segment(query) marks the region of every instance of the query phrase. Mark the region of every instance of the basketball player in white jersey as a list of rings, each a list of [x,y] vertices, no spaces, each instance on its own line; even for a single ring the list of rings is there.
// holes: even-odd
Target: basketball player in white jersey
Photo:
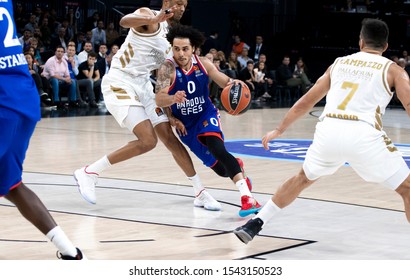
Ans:
[[[407,219],[410,223],[410,171],[402,156],[383,130],[381,118],[393,95],[393,87],[397,95],[410,117],[410,81],[406,71],[390,60],[382,56],[388,46],[389,29],[385,22],[377,19],[363,19],[359,43],[360,51],[351,55],[337,58],[324,74],[306,94],[290,109],[277,128],[267,133],[262,140],[263,147],[268,150],[269,141],[281,136],[289,126],[306,113],[327,94],[325,107],[317,125],[312,145],[308,149],[302,170],[296,175],[286,181],[256,216],[244,225],[233,231],[242,242],[248,243],[276,213],[294,201],[302,191],[323,176],[333,174],[347,162],[361,178],[369,182],[379,183],[397,192],[403,198],[405,211]]]
[[[128,143],[124,146],[89,165],[75,171],[74,176],[77,182],[80,192],[84,199],[92,204],[96,203],[95,187],[99,173],[113,165],[152,150],[157,145],[157,135],[170,151],[177,163],[191,181],[194,188],[195,197],[194,206],[203,207],[208,210],[220,210],[221,206],[204,188],[195,170],[191,159],[187,151],[174,134],[167,118],[162,109],[156,106],[154,93],[150,78],[151,72],[159,67],[165,59],[171,48],[165,37],[168,30],[168,26],[180,20],[187,6],[187,0],[164,0],[161,11],[154,11],[148,8],[141,8],[123,17],[120,22],[121,27],[130,29],[125,41],[112,59],[110,71],[104,77],[101,85],[106,107],[121,126],[127,128],[134,133],[137,139]]]

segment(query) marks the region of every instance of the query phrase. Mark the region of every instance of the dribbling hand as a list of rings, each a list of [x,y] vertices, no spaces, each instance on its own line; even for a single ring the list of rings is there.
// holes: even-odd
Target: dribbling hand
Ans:
[[[173,102],[176,103],[182,103],[186,101],[186,95],[185,91],[177,91],[173,97]]]

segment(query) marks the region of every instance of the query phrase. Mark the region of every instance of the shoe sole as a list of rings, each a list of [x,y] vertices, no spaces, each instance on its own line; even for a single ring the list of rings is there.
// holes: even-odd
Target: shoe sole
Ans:
[[[260,211],[261,207],[259,208],[253,208],[246,210],[240,210],[239,212],[239,216],[244,217],[245,217],[251,214],[256,214]]]
[[[237,237],[237,238],[243,242],[243,243],[248,244],[253,238],[241,228],[237,228],[239,229],[235,229],[233,232]]]
[[[89,203],[94,205],[97,203],[94,201],[89,200],[83,193],[82,193],[80,185],[77,178],[75,174],[75,171],[74,174],[74,178],[76,182],[79,192],[84,199],[85,200]]]

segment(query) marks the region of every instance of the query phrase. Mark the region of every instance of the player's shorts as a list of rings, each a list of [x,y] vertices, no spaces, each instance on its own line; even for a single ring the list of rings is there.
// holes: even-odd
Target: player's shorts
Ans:
[[[168,122],[168,118],[161,108],[156,106],[155,97],[152,84],[148,77],[134,77],[124,72],[117,69],[110,69],[109,73],[104,76],[102,81],[101,88],[104,98],[105,105],[108,110],[114,117],[121,127],[126,127],[124,121],[127,116],[131,106],[136,106],[143,107],[145,111],[139,111],[141,115],[135,119],[140,122],[149,118],[153,126],[163,122]],[[137,123],[135,123],[134,128]]]
[[[410,173],[409,169],[401,154],[383,131],[378,130],[369,124],[361,121],[354,121],[326,118],[321,122],[317,123],[313,142],[307,152],[303,167],[305,173],[308,179],[315,180],[322,176],[333,174],[342,166],[347,162],[361,178],[368,182],[379,183],[394,190],[407,178]]]
[[[24,117],[15,112],[5,108],[1,108],[0,111],[0,196],[4,196],[12,189],[18,186],[22,180],[23,163],[29,143],[37,122]]]
[[[196,125],[188,129],[187,130],[187,136],[180,136],[181,141],[190,148],[191,151],[202,161],[204,165],[208,167],[212,167],[217,161],[205,145],[201,142],[199,138],[203,136],[211,135],[216,136],[224,140],[222,129],[221,131],[220,116],[218,112],[213,110],[209,110],[196,124]]]

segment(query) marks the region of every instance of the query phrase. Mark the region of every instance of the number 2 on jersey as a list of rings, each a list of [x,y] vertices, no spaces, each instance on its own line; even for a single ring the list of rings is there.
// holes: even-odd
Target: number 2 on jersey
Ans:
[[[13,38],[14,34],[14,25],[12,19],[8,10],[3,7],[0,7],[0,21],[4,20],[4,15],[7,19],[8,23],[7,32],[3,42],[5,47],[11,47],[20,45],[20,43],[17,37]]]
[[[337,109],[344,110],[346,109],[347,105],[350,101],[358,88],[359,85],[356,83],[347,82],[343,82],[342,87],[342,89],[350,89],[349,93],[348,94],[344,100],[338,105]]]

